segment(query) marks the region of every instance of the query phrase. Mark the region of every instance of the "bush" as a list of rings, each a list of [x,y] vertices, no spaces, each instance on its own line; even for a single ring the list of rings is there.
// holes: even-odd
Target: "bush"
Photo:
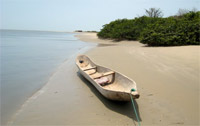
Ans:
[[[140,37],[141,32],[147,25],[147,24],[155,22],[158,18],[152,18],[144,16],[143,17],[132,19],[131,20],[125,19],[119,19],[115,21],[113,21],[108,24],[104,25],[102,30],[98,33],[98,37],[101,38],[108,39],[123,40],[138,40]]]
[[[103,29],[97,35],[101,38],[109,39],[122,40],[140,40],[141,43],[146,44],[150,46],[167,46],[188,45],[199,45],[200,43],[199,37],[200,33],[200,12],[190,12],[188,13],[183,15],[179,17],[157,18],[148,17],[144,16],[137,18],[129,20],[127,19],[119,19],[103,26]]]
[[[199,45],[200,43],[199,38],[200,32],[199,27],[200,29],[200,23],[199,25],[200,20],[199,19],[199,15],[200,13],[191,12],[184,15],[183,16],[183,17],[177,19],[177,18],[170,17],[168,18],[163,18],[159,21],[153,24],[149,24],[142,32],[140,42],[144,44],[148,44],[150,46],[168,46],[187,45]]]

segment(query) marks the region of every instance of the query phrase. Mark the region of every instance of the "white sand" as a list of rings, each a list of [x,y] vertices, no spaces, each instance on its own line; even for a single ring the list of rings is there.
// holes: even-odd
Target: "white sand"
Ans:
[[[118,71],[122,73],[135,80],[139,89],[141,96],[139,100],[137,100],[139,107],[140,115],[142,120],[142,124],[151,125],[156,125],[154,124],[163,125],[179,124],[182,125],[199,125],[199,103],[200,69],[200,46],[192,46],[170,47],[146,47],[138,42],[128,41],[123,41],[118,43],[114,46],[101,46],[90,51],[86,54],[97,63],[108,67]],[[99,40],[95,34],[89,33],[85,33],[78,35],[81,40],[91,42],[96,42],[101,45],[107,43],[112,44],[112,41],[103,40]]]
[[[155,125],[159,126],[168,125],[183,125],[187,126],[194,125],[199,125],[199,105],[200,65],[200,46],[166,47],[146,47],[142,44],[135,42],[125,41],[117,43],[110,41],[97,39],[96,34],[92,33],[83,33],[77,36],[83,41],[98,43],[100,45],[86,53],[95,63],[108,67],[124,74],[136,81],[141,97],[137,101],[139,114],[141,119],[141,125]],[[11,125],[121,125],[119,126],[130,125],[136,126],[135,116],[130,102],[126,103],[116,103],[106,99],[88,82],[78,74],[78,70],[75,65],[75,57],[73,57],[58,68],[57,72],[53,74],[46,86],[32,97],[22,108],[12,120]]]

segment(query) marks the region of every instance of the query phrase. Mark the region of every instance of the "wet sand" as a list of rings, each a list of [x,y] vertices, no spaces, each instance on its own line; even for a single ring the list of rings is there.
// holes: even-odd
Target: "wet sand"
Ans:
[[[111,40],[99,40],[94,33],[82,33],[77,36],[80,40],[100,44],[98,46],[85,53],[96,63],[110,68],[126,75],[136,81],[138,89],[141,95],[140,99],[136,100],[137,107],[142,125],[183,125],[187,126],[194,125],[199,125],[199,92],[200,78],[199,72],[200,46],[166,47],[147,47],[144,45],[137,42],[124,41],[116,43]],[[10,123],[12,125],[124,125],[131,125],[136,126],[137,123],[132,109],[131,102],[124,103],[118,102],[113,102],[106,99],[86,80],[78,73],[78,70],[75,65],[75,55],[72,58],[63,63],[51,77],[46,85],[38,92],[26,102],[22,108],[16,115]]]
[[[16,114],[13,118],[7,125],[133,125],[135,118],[133,114],[131,103],[119,103],[113,102],[104,98],[93,86],[78,73],[78,69],[75,64],[75,59],[78,54],[76,54],[62,64],[57,70],[51,77],[46,85],[29,99]]]

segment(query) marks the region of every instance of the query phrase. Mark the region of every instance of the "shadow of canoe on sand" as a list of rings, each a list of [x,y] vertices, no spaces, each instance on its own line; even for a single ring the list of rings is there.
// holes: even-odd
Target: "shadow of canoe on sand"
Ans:
[[[126,116],[132,119],[134,120],[132,121],[137,121],[137,119],[134,112],[132,105],[132,103],[130,102],[124,102],[114,101],[107,99],[102,95],[100,93],[93,85],[78,72],[77,71],[77,76],[86,84],[99,100],[101,100],[101,101],[105,106],[111,110]],[[137,102],[134,100],[136,107],[137,113],[138,111],[139,120],[142,121],[141,117],[140,116],[139,108]]]

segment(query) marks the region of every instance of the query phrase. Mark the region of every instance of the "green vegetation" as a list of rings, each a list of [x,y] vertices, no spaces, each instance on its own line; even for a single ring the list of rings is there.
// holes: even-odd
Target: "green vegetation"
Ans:
[[[200,37],[199,39],[200,31],[200,11],[196,12],[189,12],[182,15],[167,17],[168,18],[163,18],[159,15],[161,15],[160,9],[158,15],[156,15],[150,16],[150,12],[149,11],[149,16],[144,16],[133,19],[119,19],[103,26],[103,29],[98,33],[98,37],[100,38],[109,39],[113,39],[118,41],[123,40],[139,40],[141,43],[146,44],[150,46],[167,46],[188,45],[199,45],[200,43]]]

